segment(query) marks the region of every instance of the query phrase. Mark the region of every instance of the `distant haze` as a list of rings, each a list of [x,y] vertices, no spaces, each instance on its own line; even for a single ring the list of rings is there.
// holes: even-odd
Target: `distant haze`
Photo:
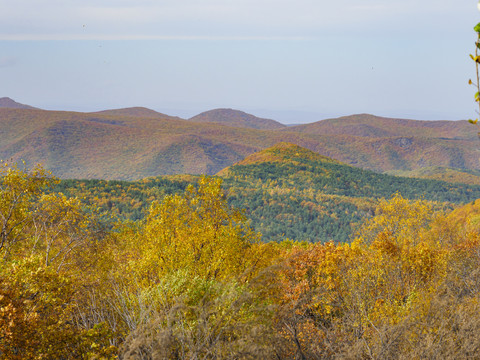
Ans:
[[[472,28],[480,19],[475,1],[441,0],[405,1],[381,0],[230,0],[184,0],[62,1],[0,0],[0,94],[39,108],[90,111],[139,106],[174,116],[187,117],[215,108],[233,108],[285,123],[301,123],[356,113],[372,113],[384,116],[431,120],[436,119],[455,120],[475,117],[474,89],[466,84],[474,75],[474,65],[467,55],[474,51],[475,34]]]

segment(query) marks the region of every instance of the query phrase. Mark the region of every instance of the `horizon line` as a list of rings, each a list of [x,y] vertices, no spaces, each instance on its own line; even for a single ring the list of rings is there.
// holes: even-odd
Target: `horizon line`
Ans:
[[[66,35],[62,34],[16,34],[10,35],[4,34],[0,34],[0,41],[137,41],[143,40],[184,41],[304,41],[313,40],[315,37],[299,36],[231,36],[187,35],[113,35],[95,34],[91,35],[75,34]]]

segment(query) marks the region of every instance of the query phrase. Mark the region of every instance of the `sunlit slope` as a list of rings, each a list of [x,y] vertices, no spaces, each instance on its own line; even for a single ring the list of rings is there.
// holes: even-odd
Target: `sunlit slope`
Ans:
[[[245,209],[256,230],[260,231],[268,239],[280,239],[284,236],[298,240],[323,241],[332,239],[336,241],[347,241],[356,224],[373,212],[375,202],[380,198],[389,198],[397,192],[409,199],[423,199],[436,201],[438,209],[451,206],[447,203],[464,203],[480,198],[480,186],[447,183],[442,181],[397,177],[360,169],[323,156],[293,144],[282,143],[252,155],[219,173],[225,180],[230,203],[237,207]]]
[[[393,171],[388,173],[399,176],[420,178],[427,179],[432,179],[444,181],[452,183],[458,183],[474,185],[480,185],[480,171],[476,170],[466,170],[442,167],[428,167],[410,171]]]
[[[458,203],[471,201],[480,196],[480,186],[461,184],[454,184],[442,181],[401,177],[378,173],[351,166],[337,161],[296,145],[288,143],[281,143],[261,151],[219,172],[220,176],[237,181],[244,180],[252,183],[256,181],[267,182],[274,182],[275,185],[300,189],[311,188],[326,193],[346,196],[367,197],[387,197],[396,192],[400,192],[404,197],[411,198],[424,197],[429,200],[438,201],[448,201]]]

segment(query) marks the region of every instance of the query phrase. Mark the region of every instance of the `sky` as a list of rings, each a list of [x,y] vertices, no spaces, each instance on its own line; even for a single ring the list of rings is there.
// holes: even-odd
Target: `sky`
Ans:
[[[233,108],[286,123],[303,123],[350,114],[367,113],[383,116],[427,120],[456,120],[476,117],[475,90],[467,81],[475,76],[475,67],[469,56],[475,49],[476,36],[472,28],[480,21],[476,0],[328,0],[0,0],[0,97],[7,96],[19,102],[50,110],[93,111],[134,106],[144,106],[166,114],[187,118],[214,108]]]

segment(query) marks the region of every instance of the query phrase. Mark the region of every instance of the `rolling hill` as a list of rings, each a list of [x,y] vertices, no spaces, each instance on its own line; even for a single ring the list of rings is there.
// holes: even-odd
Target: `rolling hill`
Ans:
[[[245,159],[223,170],[218,174],[226,179],[233,178],[237,181],[242,178],[252,182],[259,181],[275,181],[277,185],[296,189],[313,188],[324,193],[353,197],[387,197],[398,191],[405,197],[412,198],[423,197],[430,200],[443,202],[447,201],[456,203],[467,202],[473,200],[468,194],[474,190],[480,196],[480,185],[453,184],[442,181],[401,177],[379,173],[354,167],[324,156],[294,144],[286,143],[280,143],[249,156]]]
[[[190,121],[197,122],[207,122],[216,123],[229,126],[238,127],[244,127],[248,128],[269,130],[285,128],[286,126],[274,120],[261,118],[246,113],[241,111],[230,109],[215,109],[205,112],[204,112],[189,119]]]
[[[462,170],[480,170],[479,155],[480,145],[472,126],[462,121],[443,121],[433,122],[379,118],[371,115],[357,115],[344,118],[325,120],[310,124],[266,130],[249,127],[244,123],[225,121],[229,125],[208,121],[185,120],[162,114],[146,108],[129,108],[89,113],[10,108],[0,108],[0,159],[25,160],[28,165],[42,163],[56,175],[62,178],[92,178],[134,180],[152,176],[172,174],[214,174],[251,154],[280,142],[290,142],[350,165],[379,172],[394,171],[408,172],[428,167],[441,167]],[[231,120],[245,113],[227,110]],[[212,114],[224,113],[214,110]],[[250,115],[248,119],[259,119]]]
[[[398,176],[419,178],[426,179],[433,179],[445,181],[452,183],[458,183],[474,185],[480,185],[480,171],[476,170],[468,170],[456,169],[445,167],[441,167],[436,166],[432,167],[427,167],[415,170],[407,171],[392,171],[387,173]]]
[[[366,114],[358,114],[331,119],[327,119],[312,123],[294,126],[283,130],[304,133],[326,135],[348,135],[367,138],[406,137],[432,138],[445,139],[475,139],[477,136],[475,131],[472,131],[472,126],[466,121],[425,121],[402,119],[389,118]]]
[[[36,108],[31,106],[19,103],[8,97],[4,97],[0,98],[0,108],[7,108],[26,109],[36,109]]]
[[[94,115],[103,115],[116,117],[120,116],[121,117],[131,117],[152,118],[175,119],[179,120],[182,118],[175,117],[160,113],[151,109],[143,107],[129,107],[131,108],[126,108],[106,110],[88,113]]]
[[[453,184],[440,181],[405,178],[381,174],[356,168],[290,143],[280,143],[253,154],[220,172],[229,204],[244,211],[255,230],[261,232],[265,241],[278,241],[287,237],[293,240],[318,241],[347,241],[355,226],[373,213],[378,199],[383,197],[388,198],[399,191],[405,198],[434,200],[437,209],[452,208],[452,204],[468,203],[480,196],[480,186]],[[56,190],[85,199],[91,205],[99,206],[107,214],[117,214],[120,218],[141,219],[153,200],[162,200],[165,195],[183,191],[189,183],[196,185],[198,177],[178,175],[148,178],[135,182],[95,180],[66,180],[61,182]]]
[[[224,179],[230,203],[236,207],[244,209],[256,230],[260,231],[268,240],[278,240],[285,236],[296,240],[319,241],[333,240],[338,241],[346,241],[357,224],[374,211],[376,201],[380,198],[389,198],[396,193],[400,193],[404,198],[436,201],[439,208],[449,203],[468,203],[480,197],[480,185],[451,184],[443,181],[398,177],[374,172],[357,168],[320,155],[307,149],[288,143],[281,143],[250,156],[238,163],[223,170],[220,174]]]
[[[344,136],[345,143],[334,152],[327,152],[317,148],[311,149],[356,166],[382,172],[399,170],[404,171],[418,170],[425,167],[436,166],[460,169],[479,169],[479,155],[480,145],[474,128],[466,121],[424,121],[388,118],[365,114],[359,114],[332,119],[328,119],[309,124],[294,126],[280,130],[296,133],[331,137],[336,140],[340,136]]]
[[[216,124],[201,124],[178,119],[155,117],[140,117],[53,111],[12,109],[2,108],[0,112],[0,159],[26,160],[27,167],[39,162],[56,175],[63,178],[139,179],[150,176],[185,173],[203,173],[212,174],[261,148],[266,134],[250,129],[242,129],[220,126]]]

